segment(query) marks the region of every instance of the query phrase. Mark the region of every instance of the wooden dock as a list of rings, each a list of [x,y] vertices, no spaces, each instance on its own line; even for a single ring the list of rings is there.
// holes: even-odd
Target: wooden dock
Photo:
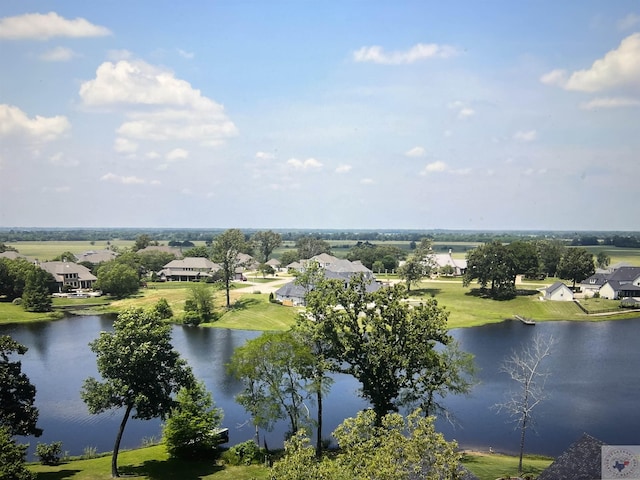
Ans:
[[[524,317],[519,315],[515,315],[515,317],[518,321],[519,319],[523,324],[528,325],[535,325],[536,323],[533,319]]]

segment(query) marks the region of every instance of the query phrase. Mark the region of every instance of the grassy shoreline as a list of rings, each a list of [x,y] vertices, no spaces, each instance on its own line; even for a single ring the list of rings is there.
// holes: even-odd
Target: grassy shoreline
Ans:
[[[160,480],[178,478],[196,478],[204,480],[232,479],[237,480],[259,480],[271,478],[269,468],[261,465],[239,466],[222,465],[211,461],[183,461],[170,458],[163,444],[121,451],[119,455],[120,472],[124,477],[131,478]],[[72,458],[56,466],[46,466],[36,463],[29,464],[29,469],[38,475],[38,479],[61,478],[77,480],[94,480],[110,479],[110,454],[100,454],[96,458],[86,459]],[[517,475],[518,457],[492,453],[473,451],[462,451],[462,464],[481,480],[489,480],[508,475]],[[536,475],[546,468],[553,460],[549,458],[532,455],[524,458],[524,472]]]

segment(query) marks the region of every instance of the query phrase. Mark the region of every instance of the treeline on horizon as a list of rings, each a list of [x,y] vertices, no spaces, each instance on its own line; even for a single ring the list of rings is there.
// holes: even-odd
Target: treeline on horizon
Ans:
[[[516,230],[512,231],[482,230],[404,230],[400,229],[376,230],[357,229],[351,230],[317,229],[268,229],[246,228],[241,230],[248,236],[262,230],[271,230],[280,234],[283,241],[296,241],[300,238],[310,236],[324,240],[356,241],[403,241],[416,242],[426,237],[435,242],[472,242],[483,243],[494,241],[509,243],[516,240],[531,239],[554,239],[563,241],[568,245],[579,246],[608,245],[625,248],[640,248],[640,232],[628,231],[590,231]],[[226,230],[221,228],[185,228],[181,229],[161,228],[37,228],[0,228],[0,242],[37,241],[111,241],[117,239],[134,241],[140,234],[148,235],[151,241],[166,242],[174,244],[202,241],[208,242]]]

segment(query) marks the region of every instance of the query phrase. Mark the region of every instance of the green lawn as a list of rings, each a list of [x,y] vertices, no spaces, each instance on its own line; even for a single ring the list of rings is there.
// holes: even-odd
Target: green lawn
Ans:
[[[120,452],[118,459],[119,470],[123,477],[156,480],[174,479],[179,480],[213,479],[218,480],[256,480],[267,479],[269,472],[267,468],[257,465],[238,467],[232,466],[219,466],[211,461],[197,461],[189,462],[170,459],[163,444],[134,450]],[[45,466],[38,464],[30,464],[30,470],[37,473],[38,480],[60,480],[64,479],[83,480],[98,480],[111,478],[111,455],[92,459],[68,461],[56,466]]]
[[[205,325],[220,328],[234,328],[239,329],[268,331],[279,330],[286,330],[292,326],[295,322],[295,318],[300,310],[294,307],[287,307],[269,302],[269,296],[266,294],[245,294],[236,300],[233,308],[225,312],[219,320],[212,324]]]
[[[120,452],[119,459],[120,472],[128,478],[159,480],[171,479],[188,480],[205,479],[224,480],[260,480],[269,478],[269,469],[260,465],[242,466],[222,466],[210,461],[194,461],[186,462],[169,458],[163,444],[133,450]],[[110,478],[110,455],[92,459],[67,461],[57,466],[45,466],[34,463],[29,466],[30,470],[36,473],[38,480],[60,480],[64,479],[79,480],[98,480]],[[466,453],[463,456],[463,464],[481,480],[493,480],[505,475],[515,476],[517,472],[518,458],[496,454]],[[536,457],[525,457],[523,469],[525,473],[538,474],[551,463],[552,459]]]
[[[516,477],[518,472],[519,457],[508,456],[497,454],[483,454],[479,453],[469,454],[465,453],[462,460],[463,465],[481,480],[494,480],[498,478],[511,476]],[[552,463],[553,459],[534,456],[525,456],[523,459],[523,473],[537,475],[539,474]]]
[[[15,248],[21,254],[30,257],[39,259],[41,261],[46,261],[56,257],[67,251],[75,254],[79,254],[91,250],[101,250],[108,249],[110,245],[121,248],[131,247],[136,242],[123,240],[112,240],[109,245],[106,241],[96,241],[93,245],[88,241],[35,241],[13,242],[4,243],[6,245]]]

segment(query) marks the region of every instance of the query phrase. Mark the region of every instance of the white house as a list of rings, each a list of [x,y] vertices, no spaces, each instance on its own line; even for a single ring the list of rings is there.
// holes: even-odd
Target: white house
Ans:
[[[583,281],[580,286],[586,296],[593,296],[596,292],[603,298],[611,299],[634,298],[640,298],[640,267],[621,266],[609,274],[603,273],[597,273]]]
[[[544,294],[541,298],[542,300],[557,301],[574,301],[574,295],[573,291],[562,282],[558,281],[549,286],[545,288],[539,290]]]
[[[439,271],[444,267],[451,267],[454,276],[459,276],[463,275],[466,271],[467,267],[467,263],[466,259],[457,259],[453,258],[451,248],[447,254],[435,254],[433,257]]]
[[[50,262],[44,262],[38,263],[39,267],[51,274],[54,278],[61,293],[65,287],[71,289],[92,289],[94,284],[97,280],[90,270],[84,266],[71,262],[54,261]]]

